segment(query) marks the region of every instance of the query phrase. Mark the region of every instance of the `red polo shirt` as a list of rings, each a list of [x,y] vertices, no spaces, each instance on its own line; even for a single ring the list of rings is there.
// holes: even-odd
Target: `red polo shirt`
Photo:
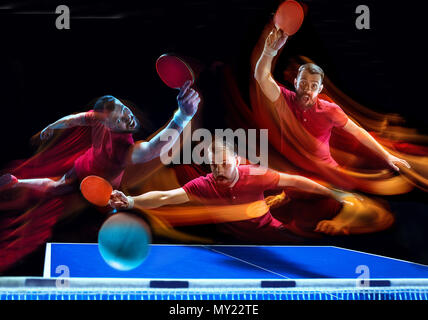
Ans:
[[[233,187],[229,187],[219,186],[216,182],[212,173],[192,180],[185,184],[183,188],[191,201],[196,201],[208,204],[214,203],[228,205],[241,204],[264,200],[264,196],[263,191],[271,189],[277,189],[279,178],[279,173],[269,169],[263,174],[253,174],[250,170],[250,168],[256,169],[258,167],[247,165],[238,166],[239,178]],[[221,230],[230,234],[239,240],[244,241],[269,242],[292,242],[297,241],[285,229],[281,222],[274,218],[269,210],[262,216],[248,220],[218,224]]]
[[[94,111],[89,111],[85,118],[87,125],[91,126],[91,130],[92,146],[81,156],[75,161],[74,165],[77,175],[80,180],[90,175],[96,175],[104,178],[110,182],[115,188],[119,187],[125,169],[127,157],[131,146],[135,143],[131,133],[123,133],[113,132],[100,121],[95,118]]]
[[[331,156],[329,143],[331,134],[333,127],[341,127],[345,126],[348,120],[347,116],[339,106],[333,103],[318,98],[314,106],[306,109],[299,106],[296,100],[296,93],[280,85],[281,92],[286,101],[287,105],[283,104],[277,104],[277,111],[279,116],[283,121],[287,121],[283,108],[289,107],[300,124],[314,137],[320,142],[319,147],[315,154],[321,161],[329,163],[331,165],[337,166],[337,164]]]

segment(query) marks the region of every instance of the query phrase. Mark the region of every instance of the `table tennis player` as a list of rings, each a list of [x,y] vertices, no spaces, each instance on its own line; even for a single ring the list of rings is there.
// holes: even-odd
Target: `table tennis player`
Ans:
[[[217,139],[210,145],[210,164],[212,173],[192,180],[180,188],[167,191],[152,191],[135,197],[127,196],[120,191],[113,191],[110,202],[112,206],[118,209],[151,209],[167,205],[177,205],[189,202],[198,202],[204,204],[220,204],[225,205],[249,203],[264,199],[264,191],[289,187],[331,198],[337,201],[338,206],[329,206],[336,212],[328,214],[333,217],[330,224],[320,216],[316,226],[316,231],[328,234],[344,234],[352,231],[353,226],[364,224],[367,220],[367,215],[360,220],[354,216],[347,220],[340,216],[341,205],[350,194],[329,189],[307,178],[288,174],[249,165],[240,165],[240,158],[235,152],[234,147],[221,140]],[[222,223],[218,225],[221,230],[233,236],[240,241],[277,243],[294,242],[300,239],[287,229],[286,225],[274,218],[268,210],[265,214],[259,217],[242,221]]]
[[[116,188],[120,186],[125,167],[130,164],[143,163],[160,156],[163,151],[167,153],[197,110],[200,99],[198,92],[191,88],[191,81],[187,81],[181,88],[177,97],[178,109],[166,127],[148,141],[134,143],[133,134],[139,127],[139,122],[131,110],[118,99],[112,96],[103,96],[97,100],[92,110],[64,117],[46,127],[40,134],[41,139],[49,139],[56,129],[68,129],[69,135],[44,150],[0,177],[0,209],[2,213],[0,219],[0,272],[8,268],[47,241],[52,234],[52,230],[75,202],[71,197],[79,188],[79,182],[87,176],[96,175],[104,178]],[[169,141],[162,141],[161,137],[164,130],[168,130]],[[177,134],[171,137],[171,131]]]
[[[165,128],[149,141],[134,144],[132,134],[138,130],[139,122],[130,109],[118,99],[109,95],[99,98],[96,102],[93,110],[64,117],[46,127],[40,134],[42,140],[50,139],[56,129],[63,129],[80,126],[91,127],[91,146],[80,156],[76,159],[71,167],[58,181],[50,178],[21,179],[10,174],[5,174],[0,177],[0,191],[7,188],[24,187],[36,190],[43,193],[57,195],[74,189],[77,182],[90,175],[96,175],[104,178],[117,188],[119,187],[126,165],[142,163],[149,161],[161,155],[161,151],[166,152],[174,143],[183,129],[191,119],[197,110],[200,99],[199,95],[194,89],[190,88],[190,80],[182,86],[177,98],[179,108],[173,118]],[[173,128],[178,134],[168,141],[161,141],[160,137],[164,131]]]
[[[337,104],[319,98],[323,85],[324,72],[320,67],[312,63],[300,65],[297,76],[294,80],[295,93],[276,82],[271,72],[273,59],[285,44],[289,36],[282,30],[274,27],[265,40],[264,49],[257,62],[255,69],[254,76],[263,94],[269,101],[283,123],[287,124],[293,122],[287,128],[299,126],[293,133],[299,141],[303,149],[311,155],[311,160],[333,167],[338,167],[337,163],[331,156],[329,143],[332,130],[335,126],[354,136],[362,144],[386,161],[389,166],[398,171],[398,165],[410,166],[406,161],[391,154],[386,150],[366,131],[350,119]]]

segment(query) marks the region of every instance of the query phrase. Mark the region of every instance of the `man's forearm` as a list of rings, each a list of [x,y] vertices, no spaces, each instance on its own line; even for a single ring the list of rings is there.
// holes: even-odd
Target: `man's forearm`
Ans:
[[[396,165],[400,164],[408,168],[411,168],[410,164],[406,161],[395,156],[390,153],[365,130],[354,123],[352,120],[348,119],[348,121],[344,128],[344,130],[351,134],[362,144],[371,150],[376,153],[387,162],[389,166],[391,166],[394,170],[398,171],[401,169]]]
[[[255,68],[255,79],[260,83],[267,80],[272,77],[271,73],[272,69],[272,62],[274,58],[277,54],[279,50],[283,47],[287,40],[288,36],[284,34],[281,30],[274,28],[269,34],[266,38],[264,48],[258,61]]]
[[[335,192],[307,178],[300,176],[291,176],[289,186],[291,186],[301,190],[304,191],[308,192],[322,195],[330,197],[335,197]]]
[[[173,119],[168,123],[168,125],[152,138],[150,141],[142,143],[134,149],[132,156],[133,163],[141,163],[149,161],[153,159],[161,156],[170,150],[179,137],[184,128],[191,120],[192,116],[184,116],[180,108],[175,114]]]
[[[274,57],[272,56],[267,54],[263,51],[259,59],[256,64],[255,70],[255,74],[254,74],[256,81],[260,82],[267,79],[269,77],[271,77],[271,72],[273,59]]]
[[[172,145],[176,142],[181,133],[188,122],[181,124],[176,123],[174,120],[171,120],[165,128],[149,141],[150,145],[151,152],[154,157],[159,157],[164,153],[171,149]],[[167,136],[169,137],[168,141],[162,138]]]
[[[254,76],[261,89],[263,93],[271,102],[275,102],[279,97],[281,93],[280,88],[273,78],[271,73],[272,63],[273,57],[263,53],[262,54],[256,65],[255,72]]]
[[[152,209],[160,207],[167,204],[167,202],[166,204],[167,198],[164,192],[160,191],[151,191],[138,196],[132,197],[128,197],[128,201],[132,203],[132,207],[139,209]]]
[[[368,132],[361,128],[359,128],[354,134],[355,137],[364,145],[374,152],[378,154],[383,158],[387,158],[389,155],[389,153],[372,137]]]
[[[49,125],[49,128],[54,129],[63,129],[70,128],[76,126],[80,126],[85,124],[84,117],[84,113],[80,113],[78,114],[66,116]]]

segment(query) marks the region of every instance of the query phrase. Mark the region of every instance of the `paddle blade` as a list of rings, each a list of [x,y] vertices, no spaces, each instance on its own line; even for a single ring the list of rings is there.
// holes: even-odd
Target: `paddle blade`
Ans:
[[[175,56],[167,54],[164,54],[157,59],[156,64],[156,69],[159,76],[164,83],[168,86],[172,88],[178,89],[182,87],[187,80],[190,80],[193,85],[194,79],[194,74],[191,68],[181,59]]]
[[[102,178],[97,176],[88,176],[81,181],[80,188],[81,192],[85,199],[94,205],[102,207],[107,206],[113,189],[109,182]]]
[[[287,0],[280,5],[275,14],[274,20],[276,27],[280,29],[285,33],[290,36],[296,33],[299,29],[303,22],[304,18],[304,11],[301,5],[297,2],[293,0]]]

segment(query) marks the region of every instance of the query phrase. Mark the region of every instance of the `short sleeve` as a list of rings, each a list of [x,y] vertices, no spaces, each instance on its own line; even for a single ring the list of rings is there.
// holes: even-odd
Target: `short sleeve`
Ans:
[[[204,198],[204,190],[206,190],[208,184],[205,177],[199,177],[188,182],[182,187],[190,199],[193,200],[196,198]]]
[[[345,126],[348,120],[348,118],[346,114],[344,112],[339,106],[332,104],[332,106],[329,111],[331,121],[332,121],[334,127],[340,127],[338,128]]]
[[[86,111],[84,119],[86,124],[88,125],[92,125],[97,121],[94,110],[91,110],[87,112]]]
[[[292,105],[295,98],[295,93],[289,90],[285,87],[281,85],[279,85],[281,92],[281,94],[280,99],[277,100],[285,99],[286,104],[290,106],[291,105]]]
[[[255,185],[259,189],[264,190],[268,190],[277,189],[280,177],[279,173],[276,171],[268,168],[260,167],[251,167],[249,170],[249,175],[251,175],[251,183]]]
[[[281,92],[281,93],[283,96],[287,101],[287,102],[291,100],[293,96],[293,92],[289,90],[285,87],[281,85],[279,85]]]

